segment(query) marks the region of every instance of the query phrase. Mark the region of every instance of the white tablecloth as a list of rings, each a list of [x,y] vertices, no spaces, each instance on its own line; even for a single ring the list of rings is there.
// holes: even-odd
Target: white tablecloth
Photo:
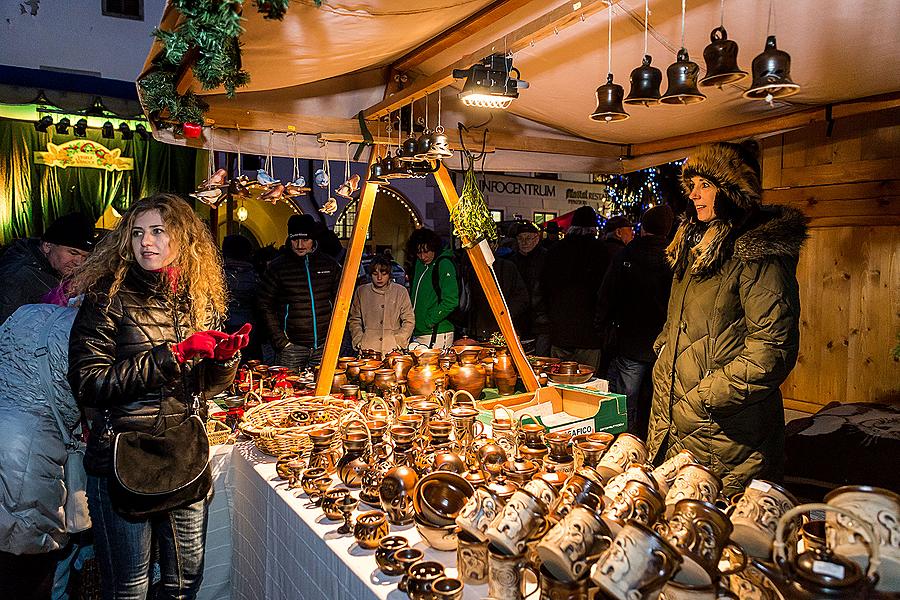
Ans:
[[[251,442],[239,442],[233,450],[228,484],[232,498],[232,598],[236,600],[364,600],[381,599],[400,600],[408,597],[395,587],[400,578],[383,576],[377,568],[372,550],[364,550],[355,543],[352,534],[342,536],[336,532],[340,524],[326,520],[320,509],[310,506],[309,501],[300,490],[288,490],[286,482],[277,478],[273,458],[258,451]],[[455,576],[456,552],[438,552],[423,543],[413,524],[402,528],[391,526],[391,534],[404,535],[413,546],[423,549],[426,559],[437,560],[446,566],[446,575]],[[463,597],[474,600],[487,597],[487,585],[467,586]]]

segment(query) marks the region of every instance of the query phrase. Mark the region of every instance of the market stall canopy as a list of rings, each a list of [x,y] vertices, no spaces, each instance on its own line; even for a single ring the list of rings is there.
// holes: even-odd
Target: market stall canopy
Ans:
[[[426,92],[431,127],[437,122],[437,91],[443,89],[441,122],[455,138],[456,122],[488,128],[486,169],[502,171],[627,171],[678,158],[698,142],[770,134],[841,116],[900,105],[900,3],[895,0],[865,0],[855,3],[823,3],[818,0],[773,1],[773,16],[768,1],[726,1],[723,20],[720,0],[690,0],[684,21],[684,46],[704,74],[703,50],[710,42],[710,31],[724,22],[728,37],[739,44],[739,67],[749,72],[753,57],[763,51],[767,35],[776,34],[779,48],[791,54],[791,79],[801,86],[798,94],[769,102],[743,98],[751,78],[726,86],[701,88],[708,99],[694,105],[625,106],[631,117],[618,123],[597,122],[589,118],[596,105],[595,89],[606,81],[608,57],[616,82],[628,89],[628,77],[644,55],[644,3],[640,0],[602,1],[560,2],[512,0],[387,0],[323,1],[319,7],[312,1],[291,1],[282,21],[265,19],[248,1],[243,5],[242,64],[251,81],[230,99],[220,90],[202,91],[187,69],[179,81],[181,92],[191,87],[211,105],[207,117],[216,123],[215,149],[265,153],[271,141],[273,154],[291,155],[291,142],[282,134],[292,127],[300,134],[296,150],[302,157],[322,157],[318,134],[330,139],[362,139],[357,116],[363,110],[373,134],[378,135],[377,118],[417,99],[413,114],[424,117]],[[512,51],[514,65],[529,84],[505,112],[464,107],[456,97],[463,82],[451,78],[450,68],[466,68],[493,52]],[[664,74],[682,45],[682,3],[672,0],[651,0],[647,51]],[[169,31],[179,22],[177,11],[169,5],[160,28]],[[189,143],[169,130],[158,130],[157,138],[175,143]],[[612,10],[612,53],[607,55],[607,11]],[[149,72],[161,46],[153,44],[145,72]]]

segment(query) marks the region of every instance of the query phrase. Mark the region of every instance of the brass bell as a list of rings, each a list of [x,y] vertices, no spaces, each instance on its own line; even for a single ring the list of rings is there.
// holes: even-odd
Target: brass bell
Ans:
[[[699,65],[691,61],[686,48],[681,48],[677,55],[677,61],[667,68],[667,77],[668,85],[666,93],[662,97],[660,102],[666,104],[693,104],[705,100],[706,96],[699,91],[697,84],[699,73]]]
[[[596,109],[589,117],[594,120],[607,122],[620,121],[630,118],[628,114],[624,109],[623,103],[624,93],[624,88],[617,84],[613,83],[613,75],[609,73],[607,79],[607,83],[597,88],[596,92],[598,104]]]
[[[774,35],[767,37],[764,51],[753,59],[752,66],[753,81],[749,89],[743,93],[744,97],[752,99],[781,98],[796,94],[801,87],[790,79],[790,57],[788,53],[777,49],[776,39]]]
[[[727,38],[727,31],[721,26],[712,30],[710,37],[710,44],[703,50],[703,55],[706,66],[706,76],[699,81],[700,86],[721,86],[739,81],[747,76],[747,72],[740,69],[737,63],[738,46],[736,42]]]
[[[630,75],[630,91],[628,96],[624,100],[624,104],[642,104],[646,106],[658,104],[661,96],[660,89],[662,74],[658,68],[651,66],[652,57],[649,55],[644,55],[641,66],[634,69]]]

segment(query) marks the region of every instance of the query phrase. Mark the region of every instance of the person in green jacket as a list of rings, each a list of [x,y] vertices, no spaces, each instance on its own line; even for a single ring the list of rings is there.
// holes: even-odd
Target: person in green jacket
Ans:
[[[779,205],[762,205],[758,146],[752,141],[741,144],[721,143],[702,146],[683,165],[682,182],[690,200],[678,230],[666,253],[674,273],[665,326],[653,346],[658,358],[653,370],[654,390],[648,436],[648,451],[656,464],[685,449],[722,479],[724,493],[729,496],[742,490],[751,478],[778,480],[782,477],[785,440],[783,403],[779,387],[795,365],[798,356],[800,303],[796,270],[800,249],[806,237],[806,218],[799,210]]]
[[[457,307],[459,300],[459,293],[456,268],[451,251],[443,247],[440,237],[433,230],[422,228],[414,231],[407,244],[407,257],[415,256],[410,292],[415,315],[415,327],[412,341],[433,348],[445,349],[451,347],[454,339],[454,325],[448,318]]]

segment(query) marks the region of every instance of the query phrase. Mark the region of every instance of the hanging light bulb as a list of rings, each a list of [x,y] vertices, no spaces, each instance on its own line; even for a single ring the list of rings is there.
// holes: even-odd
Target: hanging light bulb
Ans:
[[[624,100],[625,104],[640,104],[647,106],[658,104],[661,95],[660,90],[662,74],[658,68],[651,66],[652,58],[648,53],[649,4],[649,0],[645,0],[644,33],[644,55],[641,66],[634,69],[630,75],[630,89],[629,94]]]
[[[248,209],[242,204],[236,209],[235,213],[237,218],[240,223],[246,221],[249,215]]]
[[[724,8],[725,0],[721,0],[720,19],[720,26],[712,30],[710,37],[710,44],[703,50],[703,55],[706,66],[706,76],[699,81],[699,86],[722,86],[729,83],[734,83],[743,79],[747,76],[747,72],[740,69],[737,62],[738,46],[736,42],[728,39],[727,32],[724,27]]]
[[[466,80],[458,98],[467,106],[492,109],[506,109],[519,94],[518,90],[527,88],[529,83],[521,79],[521,75],[518,69],[512,66],[512,56],[499,53],[495,53],[466,70],[454,69],[452,74],[454,78]]]
[[[682,0],[682,44],[677,56],[677,61],[667,68],[667,90],[659,102],[666,104],[693,104],[701,102],[707,97],[700,92],[697,86],[699,74],[699,65],[691,61],[684,43],[685,27],[686,0]]]
[[[624,88],[613,82],[613,76],[611,66],[611,42],[612,20],[612,3],[608,1],[608,67],[607,82],[596,89],[597,107],[589,117],[597,121],[612,122],[625,120],[630,117],[623,107]]]

